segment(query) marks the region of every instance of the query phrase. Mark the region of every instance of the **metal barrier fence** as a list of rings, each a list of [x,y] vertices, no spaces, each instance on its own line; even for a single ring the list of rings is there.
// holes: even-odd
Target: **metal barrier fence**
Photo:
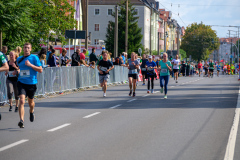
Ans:
[[[51,67],[43,69],[43,73],[38,73],[37,80],[38,78],[37,90],[35,95],[45,95],[51,93],[61,92],[75,89],[88,87],[95,86],[99,85],[99,76],[97,68],[93,69],[89,67],[81,66],[77,66],[75,67]],[[119,83],[128,80],[128,68],[126,67],[118,66],[114,66],[114,69],[110,71],[110,78],[108,83]],[[0,75],[0,103],[6,103],[8,99],[7,98],[7,94],[6,79],[5,72],[1,72]]]

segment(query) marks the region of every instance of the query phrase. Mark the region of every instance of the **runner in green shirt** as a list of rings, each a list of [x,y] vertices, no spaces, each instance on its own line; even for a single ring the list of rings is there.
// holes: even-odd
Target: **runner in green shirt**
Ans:
[[[160,74],[160,81],[161,93],[163,93],[163,87],[164,85],[165,94],[164,99],[167,99],[167,87],[169,80],[170,75],[170,71],[172,71],[171,64],[172,63],[168,60],[168,56],[167,53],[164,53],[163,56],[163,60],[159,62]],[[164,81],[165,83],[162,82]]]
[[[8,71],[9,67],[7,63],[7,61],[4,56],[2,52],[0,52],[0,72],[7,71]],[[2,88],[2,85],[0,80],[0,88]],[[1,112],[0,114],[0,121],[1,119]]]
[[[215,66],[215,65],[211,59],[210,58],[209,65],[209,79],[210,77],[213,78],[213,74]]]

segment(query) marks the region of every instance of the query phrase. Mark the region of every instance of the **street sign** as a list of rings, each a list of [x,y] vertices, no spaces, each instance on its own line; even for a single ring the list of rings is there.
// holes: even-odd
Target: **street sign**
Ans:
[[[78,30],[66,30],[65,33],[65,38],[68,39],[85,39],[86,37],[86,31]],[[75,38],[75,34],[76,32],[76,36]]]
[[[139,47],[138,52],[140,55],[140,57],[142,53],[142,49],[140,48]]]

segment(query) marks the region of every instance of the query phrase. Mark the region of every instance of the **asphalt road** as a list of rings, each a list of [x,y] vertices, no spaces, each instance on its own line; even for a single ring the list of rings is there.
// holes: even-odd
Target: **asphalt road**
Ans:
[[[2,118],[0,122],[0,160],[28,160],[32,159],[37,160],[64,160],[68,159],[89,160],[223,160],[236,109],[240,83],[237,80],[237,76],[223,76],[211,78],[196,77],[180,77],[178,84],[174,83],[173,79],[170,79],[168,98],[167,100],[163,99],[163,94],[160,93],[159,80],[155,81],[155,91],[159,92],[152,94],[147,94],[146,86],[137,86],[136,97],[129,97],[128,85],[109,87],[106,98],[102,98],[102,91],[99,89],[86,91],[53,98],[49,98],[37,101],[35,111],[36,115],[36,119],[33,123],[29,121],[28,104],[25,108],[26,113],[25,117],[24,130],[17,127],[19,120],[18,114],[13,112],[8,112],[8,108],[1,108]],[[236,146],[235,159],[240,157],[240,136],[238,132]]]

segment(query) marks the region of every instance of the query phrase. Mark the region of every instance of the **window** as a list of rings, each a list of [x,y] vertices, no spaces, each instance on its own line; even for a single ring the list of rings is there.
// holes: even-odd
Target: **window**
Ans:
[[[138,14],[138,9],[134,9],[134,11],[136,14],[137,16]]]
[[[95,39],[94,42],[95,45],[99,45],[99,39]]]
[[[99,31],[99,24],[95,24],[95,31]]]
[[[113,11],[112,9],[108,9],[108,15],[112,15]]]
[[[95,15],[99,15],[100,13],[100,9],[95,9]]]

